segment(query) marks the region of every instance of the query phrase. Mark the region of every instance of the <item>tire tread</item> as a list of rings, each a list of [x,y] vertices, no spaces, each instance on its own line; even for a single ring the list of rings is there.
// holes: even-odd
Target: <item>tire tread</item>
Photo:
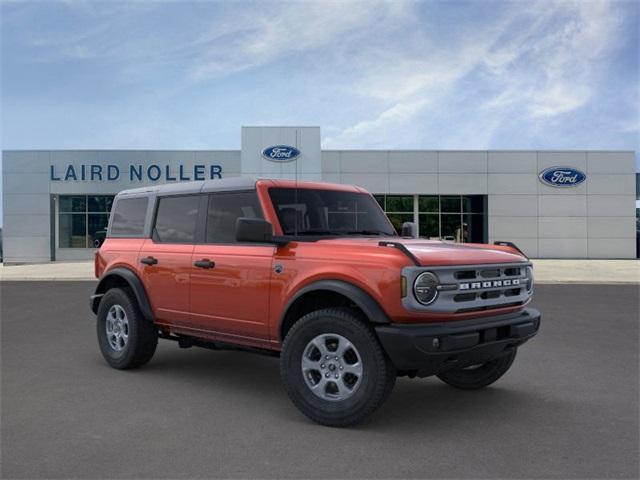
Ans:
[[[396,376],[396,371],[388,357],[382,348],[373,330],[365,318],[353,309],[345,307],[335,307],[313,311],[305,315],[292,326],[283,342],[282,351],[286,351],[296,339],[298,332],[306,327],[311,323],[317,321],[319,317],[330,317],[348,325],[357,330],[366,338],[373,349],[377,363],[376,367],[378,371],[383,373],[383,380],[375,383],[375,389],[365,407],[356,414],[349,417],[342,417],[338,415],[327,414],[310,408],[297,395],[293,394],[294,387],[291,383],[283,362],[281,362],[281,375],[284,386],[296,407],[312,420],[323,425],[335,427],[346,427],[360,423],[381,406],[391,393],[395,384]]]

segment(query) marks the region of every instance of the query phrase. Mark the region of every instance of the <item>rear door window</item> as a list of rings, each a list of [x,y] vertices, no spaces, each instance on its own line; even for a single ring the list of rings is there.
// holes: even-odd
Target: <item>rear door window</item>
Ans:
[[[135,237],[143,235],[148,203],[148,197],[138,197],[136,198],[122,198],[117,200],[112,214],[113,216],[110,235],[117,236]]]
[[[187,196],[161,197],[158,203],[155,225],[153,231],[153,240],[158,243],[194,243],[200,198],[200,195],[191,195]]]

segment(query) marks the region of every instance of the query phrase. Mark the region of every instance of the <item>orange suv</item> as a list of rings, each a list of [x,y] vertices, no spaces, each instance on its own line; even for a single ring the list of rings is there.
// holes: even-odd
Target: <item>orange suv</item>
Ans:
[[[279,355],[282,380],[293,403],[312,420],[330,426],[347,426],[363,420],[386,400],[398,376],[423,377],[434,375],[456,388],[477,389],[495,382],[512,366],[518,347],[537,333],[541,314],[528,306],[533,290],[532,265],[513,244],[456,244],[398,236],[376,200],[365,190],[352,186],[264,179],[231,179],[171,184],[124,191],[116,195],[105,240],[95,257],[95,274],[100,280],[89,305],[97,317],[97,336],[102,355],[114,369],[137,368],[152,359],[159,338],[176,341],[183,348],[195,346],[217,349],[238,349]]]

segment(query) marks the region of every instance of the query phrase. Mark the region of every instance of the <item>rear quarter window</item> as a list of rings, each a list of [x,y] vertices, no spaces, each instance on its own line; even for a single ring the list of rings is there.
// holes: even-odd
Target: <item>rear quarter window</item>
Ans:
[[[113,236],[119,236],[134,237],[143,235],[148,203],[148,197],[138,197],[136,198],[127,198],[117,199],[112,214],[112,219],[111,228],[109,234]]]

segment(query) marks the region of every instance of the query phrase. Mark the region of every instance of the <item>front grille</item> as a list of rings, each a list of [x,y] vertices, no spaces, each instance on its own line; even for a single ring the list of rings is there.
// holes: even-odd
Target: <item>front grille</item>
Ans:
[[[413,282],[418,275],[425,271],[431,271],[438,276],[440,287],[436,300],[431,304],[427,306],[422,305],[409,295],[402,300],[408,309],[448,313],[459,313],[477,311],[482,311],[526,304],[531,294],[528,287],[531,264],[518,264],[480,265],[445,267],[406,267],[403,272],[409,282]]]
[[[469,293],[471,294],[458,294],[454,296],[454,301],[457,302],[462,302],[471,301],[476,299],[477,294],[473,293]]]
[[[480,272],[480,276],[484,278],[495,278],[500,276],[500,270],[498,269],[492,269],[490,270],[481,270]]]

